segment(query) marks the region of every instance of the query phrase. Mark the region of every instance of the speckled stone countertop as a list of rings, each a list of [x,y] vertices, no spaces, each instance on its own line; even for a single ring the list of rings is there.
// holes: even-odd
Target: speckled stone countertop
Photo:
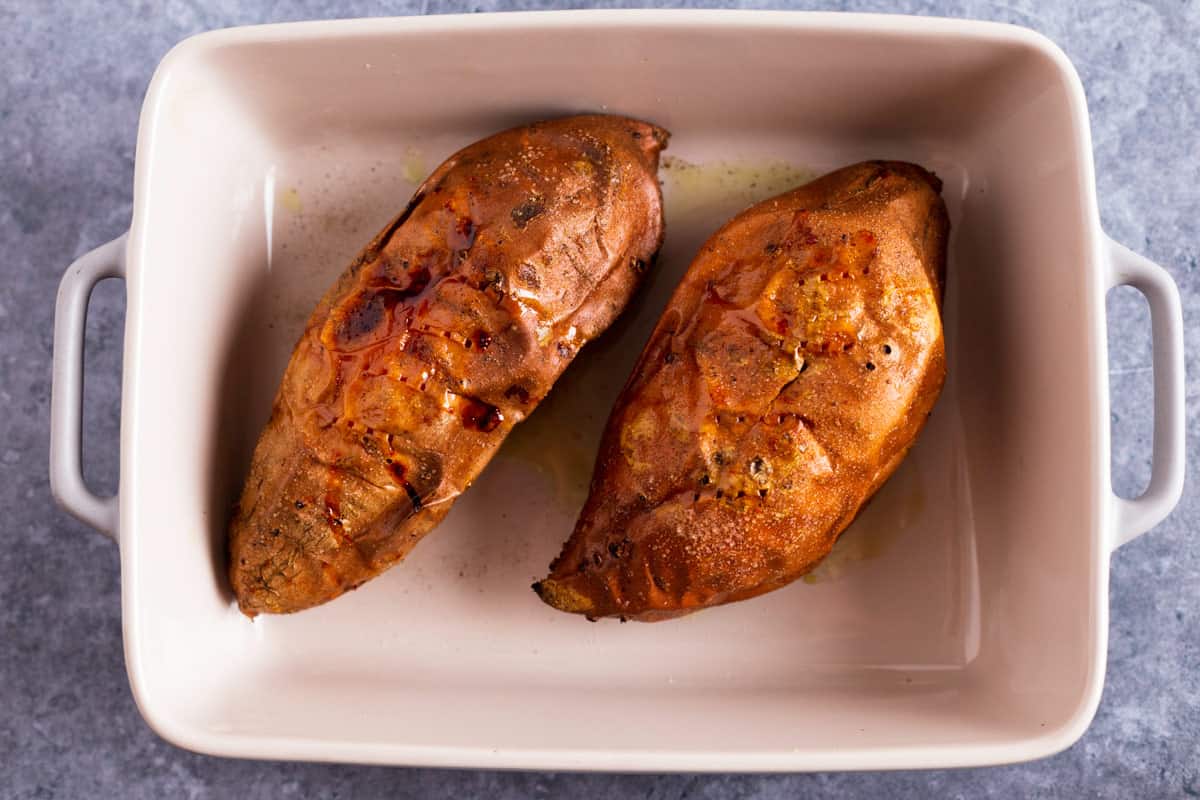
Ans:
[[[1059,755],[1030,764],[984,769],[892,773],[737,776],[563,774],[379,768],[225,760],[188,753],[163,742],[142,721],[130,695],[123,661],[117,548],[57,509],[50,496],[46,466],[53,306],[57,282],[71,260],[129,226],[135,136],[141,99],[157,61],[178,40],[204,30],[240,24],[310,18],[565,7],[585,4],[510,0],[454,2],[167,0],[0,0],[0,271],[0,398],[7,409],[0,445],[0,495],[10,523],[0,554],[0,797],[83,797],[632,797],[655,798],[914,797],[1200,797],[1200,410],[1200,2],[1193,0],[1076,3],[1006,2],[813,2],[805,7],[995,19],[1035,28],[1062,45],[1081,75],[1090,105],[1101,217],[1108,233],[1169,269],[1182,291],[1188,352],[1188,480],[1182,504],[1165,523],[1114,554],[1111,577],[1111,621],[1107,681],[1096,720],[1078,743]],[[1148,476],[1151,397],[1148,312],[1139,294],[1122,288],[1108,299],[1115,481],[1121,494],[1136,494]],[[97,290],[89,322],[85,451],[89,479],[99,490],[115,488],[123,294],[111,281]],[[789,8],[789,3],[747,2],[712,5]]]

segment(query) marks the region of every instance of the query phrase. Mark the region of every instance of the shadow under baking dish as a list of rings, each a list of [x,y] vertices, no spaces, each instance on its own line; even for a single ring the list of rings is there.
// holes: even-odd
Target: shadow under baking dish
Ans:
[[[123,439],[122,538],[128,652],[133,688],[146,718],[170,739],[197,749],[229,754],[440,764],[614,768],[775,768],[980,763],[1043,754],[1078,735],[1095,705],[1102,630],[1093,481],[1092,266],[1088,172],[1063,66],[1023,37],[929,38],[755,23],[753,41],[728,26],[613,28],[604,39],[535,26],[462,37],[421,35],[437,21],[345,37],[222,35],[169,56],[144,114],[129,285],[132,320]],[[915,161],[939,173],[952,222],[945,314],[950,376],[932,417],[910,455],[812,577],[765,596],[656,625],[590,622],[545,607],[530,590],[573,527],[607,413],[673,288],[705,237],[747,204],[828,170],[870,157]],[[406,203],[418,181],[456,148],[511,124],[584,109],[642,116],[673,131],[663,175],[667,244],[645,288],[609,332],[584,350],[538,410],[513,433],[489,468],[406,562],[336,602],[291,616],[246,620],[235,610],[225,578],[225,527],[290,351],[317,299],[365,243]],[[453,82],[454,64],[470,72],[472,59],[491,59],[521,79]],[[577,56],[603,66],[559,81],[551,67]],[[772,79],[737,83],[733,61]],[[877,53],[886,70],[846,54]],[[683,63],[700,42],[713,55]]]

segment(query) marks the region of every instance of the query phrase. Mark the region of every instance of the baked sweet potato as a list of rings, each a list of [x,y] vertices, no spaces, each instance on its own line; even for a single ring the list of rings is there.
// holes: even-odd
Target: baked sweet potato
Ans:
[[[406,208],[363,251],[318,304],[287,366],[271,417],[257,445],[247,481],[230,528],[231,583],[244,614],[293,612],[330,600],[399,562],[438,521],[489,461],[513,425],[530,413],[583,345],[603,331],[623,309],[661,245],[663,224],[656,165],[668,133],[650,124],[611,116],[582,116],[542,122],[496,134],[453,155],[424,181]]]
[[[910,163],[870,162],[850,166],[744,211],[711,237],[696,257],[653,332],[607,423],[588,498],[572,535],[536,591],[550,606],[589,616],[655,620],[758,595],[789,583],[813,568],[902,459],[930,413],[944,380],[945,362],[940,306],[948,222],[937,177]]]

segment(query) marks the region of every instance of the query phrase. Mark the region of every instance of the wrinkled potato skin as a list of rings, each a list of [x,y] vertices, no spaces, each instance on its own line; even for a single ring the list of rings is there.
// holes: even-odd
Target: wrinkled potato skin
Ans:
[[[604,330],[623,309],[661,245],[664,228],[656,167],[668,133],[649,124],[611,116],[583,116],[543,122],[497,134],[455,153],[422,184],[406,209],[371,242],[319,303],[290,359],[269,421],[257,445],[246,485],[230,528],[231,582],[244,614],[293,612],[331,600],[399,562],[438,521],[489,461],[511,428],[531,412],[581,347]]]
[[[652,621],[751,597],[781,587],[811,570],[904,457],[934,405],[944,380],[945,360],[940,310],[948,222],[937,177],[912,164],[870,161],[845,168],[746,210],[711,237],[693,262],[654,331],[608,421],[587,502],[548,578],[533,586],[544,601],[566,612]]]

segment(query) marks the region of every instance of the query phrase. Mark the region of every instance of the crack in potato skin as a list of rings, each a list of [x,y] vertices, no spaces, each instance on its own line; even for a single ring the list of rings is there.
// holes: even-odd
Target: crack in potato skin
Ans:
[[[663,223],[656,163],[669,135],[653,125],[619,117],[596,115],[551,120],[499,133],[455,153],[426,179],[403,212],[366,247],[321,300],[292,354],[270,419],[256,447],[247,483],[230,527],[230,579],[243,613],[289,613],[322,603],[356,587],[404,558],[478,475],[512,427],[530,413],[582,346],[603,331],[624,307],[643,277],[630,263],[650,264],[662,243]]]
[[[608,421],[589,496],[572,535],[536,591],[548,604],[593,618],[611,616],[652,621],[754,596],[787,584],[815,567],[857,513],[899,464],[928,416],[944,382],[945,358],[940,312],[948,222],[937,177],[914,165],[896,162],[868,162],[848,167],[744,211],[706,241],[669,303]]]

